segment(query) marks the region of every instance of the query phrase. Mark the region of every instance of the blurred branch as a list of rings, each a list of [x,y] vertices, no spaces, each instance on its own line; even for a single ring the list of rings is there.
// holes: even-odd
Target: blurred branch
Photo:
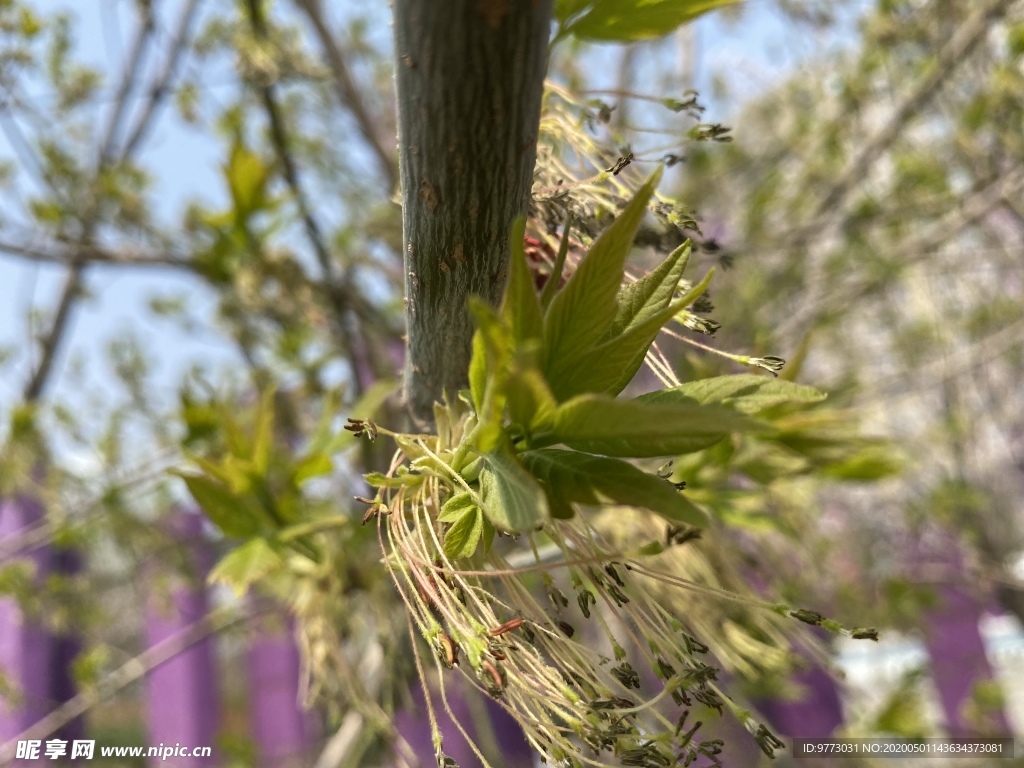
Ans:
[[[96,686],[81,692],[0,747],[0,764],[7,764],[15,758],[17,742],[25,740],[42,740],[54,734],[61,728],[129,685],[142,679],[145,675],[207,637],[247,621],[270,610],[270,605],[254,609],[238,610],[234,608],[225,608],[211,613],[175,635],[152,646],[105,677]]]
[[[153,82],[150,89],[147,104],[125,144],[122,153],[130,157],[147,133],[155,113],[168,94],[172,92],[171,83],[177,72],[183,53],[187,46],[189,34],[197,14],[199,0],[188,0],[179,19],[172,46],[163,69]]]
[[[290,138],[283,121],[273,82],[257,85],[268,119],[272,144],[281,166],[285,180],[295,199],[307,236],[314,250],[325,280],[333,283],[335,275],[332,261],[319,226],[311,211],[306,195],[300,183],[297,166],[292,152]],[[261,0],[248,0],[250,20],[256,36],[264,41],[267,36],[266,22],[262,15]]]
[[[928,233],[901,245],[901,252],[919,255],[916,260],[922,260],[934,254],[934,250],[950,242],[954,237],[965,229],[975,224],[993,210],[1018,196],[1024,189],[1024,169],[1018,168],[964,199],[959,207],[934,225]],[[794,334],[800,333],[821,319],[829,308],[842,308],[882,286],[888,278],[884,276],[862,281],[853,286],[842,286],[827,293],[818,292],[781,322],[777,330],[777,338],[786,338]]]
[[[295,0],[296,4],[307,16],[325,52],[328,64],[334,76],[337,96],[340,102],[352,115],[363,137],[376,156],[382,171],[385,175],[389,191],[393,191],[400,185],[395,153],[388,150],[384,142],[383,133],[376,120],[371,114],[351,76],[344,54],[328,28],[324,18],[320,0]]]
[[[822,230],[823,222],[841,210],[841,203],[864,177],[871,166],[893,143],[902,133],[905,126],[930,99],[954,70],[963,63],[974,48],[985,39],[992,20],[1006,11],[1014,0],[988,0],[966,20],[949,42],[938,54],[933,68],[899,103],[882,129],[861,146],[851,163],[822,197],[815,210],[814,220],[798,231],[786,247],[801,243]]]
[[[24,391],[25,402],[34,402],[39,398],[50,374],[56,353],[67,326],[73,304],[80,294],[86,264],[77,259],[72,263],[67,275],[50,329],[42,343],[40,360]]]
[[[627,93],[631,90],[636,69],[638,44],[624,46],[620,58],[616,82],[616,89],[620,92]],[[626,130],[628,122],[630,109],[630,99],[621,99],[617,105],[617,109],[612,119],[615,129],[620,132]]]
[[[118,132],[123,122],[130,94],[134,88],[146,52],[152,39],[155,28],[154,10],[150,3],[144,3],[139,5],[141,16],[140,25],[117,91],[113,108],[109,117],[104,139],[101,145],[100,155],[97,166],[101,169],[111,162]]]
[[[86,269],[90,261],[88,252],[97,224],[99,193],[94,187],[85,203],[85,210],[81,217],[82,231],[69,262],[69,270],[56,309],[51,326],[42,343],[40,361],[24,389],[24,399],[29,402],[37,400],[43,392],[50,376],[57,351],[66,332],[73,307],[82,290]],[[151,122],[164,89],[151,97],[150,103],[142,114],[128,143],[115,159],[114,150],[118,133],[126,119],[128,101],[133,90],[145,56],[153,41],[156,19],[153,1],[139,5],[141,17],[133,46],[124,68],[115,101],[99,151],[94,180],[98,180],[106,168],[115,161],[123,162],[130,158]],[[194,0],[190,0],[190,4],[185,10],[173,50],[169,55],[169,68],[165,69],[168,79],[175,70],[180,50],[185,44],[186,34],[194,8]]]
[[[24,399],[29,403],[39,398],[49,378],[55,357],[67,328],[73,305],[81,293],[87,263],[76,253],[73,258],[60,296],[50,329],[43,340],[40,359],[24,390]],[[139,8],[142,16],[134,44],[122,76],[116,99],[100,149],[97,163],[96,178],[108,164],[119,128],[123,119],[128,98],[132,89],[146,49],[151,41],[154,28],[153,6],[146,4]],[[78,247],[84,247],[91,239],[95,226],[96,195],[94,190],[88,199],[86,215],[82,216],[82,231]]]
[[[331,256],[318,223],[313,214],[307,197],[300,182],[298,168],[292,151],[290,138],[284,123],[273,83],[268,82],[258,87],[268,119],[272,144],[281,166],[286,182],[296,201],[306,234],[314,250],[323,275],[327,297],[333,310],[335,327],[340,338],[341,345],[350,359],[353,371],[369,362],[355,360],[357,349],[366,346],[354,344],[353,339],[358,332],[354,322],[350,326],[349,317],[356,303],[350,291],[338,283]],[[267,37],[266,21],[263,17],[260,0],[248,0],[250,20],[255,34],[260,40]],[[353,375],[354,389],[358,395],[362,388],[359,376]]]
[[[167,255],[123,252],[119,253],[88,245],[76,248],[74,252],[65,252],[52,250],[47,247],[0,240],[0,252],[34,262],[55,264],[68,266],[77,261],[83,264],[116,267],[143,267],[168,268],[194,271],[198,269],[194,262],[183,258]]]
[[[0,104],[0,128],[11,147],[19,159],[23,167],[42,184],[48,184],[42,165],[35,151],[26,139],[13,114],[13,109],[15,98],[9,87],[7,89],[7,97]]]
[[[859,404],[882,399],[886,401],[917,392],[923,389],[943,384],[996,358],[1024,342],[1024,319],[1005,326],[998,331],[965,347],[960,348],[955,352],[914,368],[910,371],[902,371],[878,380],[871,386],[863,389],[862,395],[856,399]],[[886,388],[897,381],[901,384],[900,388],[890,389]],[[912,374],[913,378],[908,380],[908,374]]]

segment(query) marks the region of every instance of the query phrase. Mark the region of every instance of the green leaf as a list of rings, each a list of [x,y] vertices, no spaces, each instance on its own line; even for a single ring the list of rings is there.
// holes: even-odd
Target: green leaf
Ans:
[[[477,327],[472,339],[472,350],[468,373],[471,397],[474,407],[478,413],[482,410],[487,381],[487,371],[486,348],[483,331]]]
[[[477,326],[476,336],[480,337],[483,365],[483,389],[478,402],[474,392],[474,403],[481,428],[477,438],[477,449],[485,453],[493,449],[501,436],[506,402],[506,383],[513,360],[511,333],[495,310],[480,299],[470,297],[469,308]],[[478,357],[475,349],[471,364],[471,386],[478,387],[474,382],[479,376],[479,370],[474,371],[474,363]]]
[[[563,23],[574,15],[585,9],[593,0],[556,0],[554,10],[555,17],[558,22]]]
[[[452,560],[469,557],[475,553],[481,541],[483,534],[484,517],[480,509],[474,505],[464,510],[447,531],[444,538],[443,547],[445,555]]]
[[[564,287],[556,293],[544,318],[544,343],[542,368],[548,380],[553,381],[549,374],[564,358],[590,348],[605,334],[614,319],[616,311],[616,295],[623,278],[624,265],[632,247],[634,238],[646,210],[646,206],[660,178],[660,167],[626,207],[600,235]]]
[[[712,269],[702,281],[680,299],[657,312],[647,315],[646,319],[633,325],[624,333],[585,353],[566,359],[551,376],[555,396],[560,400],[586,392],[605,392],[609,394],[618,394],[627,386],[642,365],[647,352],[663,326],[679,312],[698,298],[706,289],[713,275]]]
[[[251,214],[264,206],[266,188],[269,175],[269,169],[258,156],[237,142],[232,148],[230,157],[225,169],[225,174],[236,211],[243,220]]]
[[[211,584],[222,583],[228,586],[241,598],[252,584],[285,565],[284,561],[278,552],[263,538],[255,538],[243,544],[222,558],[210,573],[208,580]]]
[[[394,435],[394,439],[399,448],[409,461],[414,461],[426,457],[430,454],[419,443],[424,442],[428,448],[436,453],[437,447],[437,440],[436,436],[430,435],[400,435]]]
[[[520,217],[513,223],[510,246],[510,273],[500,310],[501,318],[511,330],[512,337],[518,347],[525,341],[540,340],[542,333],[543,321],[539,299],[535,288],[532,274],[526,260],[524,249],[525,227],[525,217]]]
[[[555,519],[572,519],[575,515],[575,511],[570,502],[556,495],[551,487],[547,486],[542,486],[547,500],[551,516]]]
[[[447,501],[442,506],[438,516],[438,521],[445,523],[453,523],[465,515],[467,511],[477,508],[477,504],[472,495],[467,492],[462,492],[454,495]]]
[[[377,488],[385,488],[412,487],[422,484],[425,479],[424,475],[416,473],[397,474],[393,476],[388,476],[378,472],[372,472],[364,474],[364,478],[368,485]]]
[[[496,529],[493,525],[481,511],[482,529],[481,541],[482,547],[482,554],[486,555],[491,549],[496,533]]]
[[[325,453],[315,453],[305,457],[296,464],[294,479],[296,484],[299,485],[310,479],[328,474],[333,470],[333,465],[329,456]]]
[[[536,368],[516,368],[510,374],[507,384],[507,396],[509,415],[512,424],[517,425],[530,433],[550,429],[553,423],[557,403],[544,378]]]
[[[256,472],[260,476],[265,475],[268,468],[273,446],[274,409],[275,387],[268,387],[261,395],[257,406],[252,451],[252,462]]]
[[[618,308],[605,340],[619,335],[631,327],[642,323],[669,305],[691,256],[691,241],[687,240],[671,254],[654,270],[636,282],[628,285],[618,292],[617,298]]]
[[[259,522],[246,505],[231,493],[229,487],[201,475],[182,473],[175,473],[184,480],[190,492],[195,500],[211,520],[227,535],[242,538],[254,535],[259,530]]]
[[[547,444],[561,443],[578,450],[610,456],[629,457],[651,457],[677,455],[702,450],[721,440],[730,431],[762,431],[764,426],[727,408],[690,402],[655,404],[634,400],[620,400],[601,394],[589,394],[576,397],[558,407],[552,432],[544,437]]]
[[[902,470],[904,463],[901,456],[890,447],[885,445],[869,445],[857,451],[852,455],[836,463],[826,466],[821,470],[824,476],[843,481],[871,481],[896,474]]]
[[[565,31],[581,39],[610,42],[633,42],[661,37],[670,33],[687,22],[707,12],[734,3],[738,0],[597,0],[588,11],[571,22]]]
[[[559,249],[548,280],[545,284],[540,296],[541,309],[546,312],[558,289],[561,279],[567,255],[571,232],[574,221],[571,213],[567,216]]]
[[[700,527],[707,526],[707,518],[701,510],[664,479],[648,473],[622,460],[578,452],[555,449],[543,449],[523,453],[522,460],[527,469],[550,490],[553,495],[568,502],[587,504],[617,504],[644,507],[674,522],[681,522]]]
[[[498,530],[514,533],[520,533],[535,529],[546,522],[550,516],[546,497],[539,484],[509,449],[503,448],[486,455],[486,465],[480,472],[480,488],[485,514]]]
[[[797,476],[808,471],[810,464],[807,459],[783,446],[767,441],[756,441],[745,447],[732,461],[733,468],[760,484],[768,485],[780,478]]]
[[[653,541],[641,547],[638,551],[638,554],[649,557],[658,555],[665,551],[665,545],[658,541]]]
[[[706,404],[719,403],[749,415],[783,403],[811,403],[824,400],[827,395],[812,387],[796,384],[788,381],[750,374],[737,374],[697,380],[675,387],[650,393],[637,399],[649,403],[664,403],[690,401]]]

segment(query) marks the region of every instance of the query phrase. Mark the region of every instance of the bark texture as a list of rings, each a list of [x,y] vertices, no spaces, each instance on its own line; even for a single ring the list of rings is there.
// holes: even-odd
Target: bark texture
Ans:
[[[405,372],[405,396],[414,417],[420,422],[432,422],[432,405],[445,393],[466,387],[473,326],[467,310],[467,298],[474,294],[497,304],[507,276],[508,236],[513,219],[526,212],[532,180],[551,19],[552,0],[394,0],[400,167],[402,188],[408,353]]]

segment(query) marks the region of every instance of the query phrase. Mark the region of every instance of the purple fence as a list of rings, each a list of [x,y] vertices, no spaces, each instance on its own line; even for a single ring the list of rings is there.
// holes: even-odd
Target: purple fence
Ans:
[[[987,656],[979,625],[989,601],[969,584],[946,581],[937,587],[938,604],[926,614],[923,624],[923,640],[931,661],[931,675],[938,691],[948,735],[955,738],[966,738],[984,735],[1005,735],[1011,732],[1003,707],[997,702],[986,711],[970,712],[970,706],[976,702],[975,694],[984,686],[993,684],[995,677]],[[945,571],[959,577],[966,571],[962,553],[956,549],[947,549],[933,558]]]
[[[215,746],[220,719],[214,639],[207,637],[176,654],[172,659],[150,671],[146,680],[147,723],[150,746],[171,747]],[[151,583],[147,608],[146,631],[149,646],[171,640],[207,615],[208,605],[205,577],[211,565],[212,552],[202,536],[203,520],[197,513],[181,512],[173,517],[169,526],[173,539],[179,541],[186,556],[182,573],[159,572],[147,574]],[[211,765],[208,758],[190,757],[171,757],[165,762],[158,758],[150,758],[150,764],[186,768]]]
[[[790,679],[798,688],[797,699],[763,699],[757,702],[757,708],[768,724],[778,735],[790,738],[828,738],[844,723],[840,695],[833,676],[819,664],[809,661],[809,666],[793,674]]]
[[[264,621],[250,643],[247,660],[250,688],[250,715],[251,731],[257,747],[259,768],[299,768],[313,764],[312,746],[315,742],[316,726],[310,712],[302,708],[298,701],[302,673],[300,655],[291,629],[285,621]]]
[[[80,643],[73,634],[55,633],[45,628],[40,621],[24,615],[16,600],[0,598],[0,672],[16,692],[20,702],[16,708],[8,705],[0,697],[0,743],[10,739],[60,704],[73,697],[76,692],[69,665],[80,651]],[[0,542],[14,541],[26,534],[31,541],[31,530],[44,523],[43,509],[36,500],[22,496],[7,500],[0,500]],[[56,549],[45,543],[19,550],[18,554],[29,561],[34,569],[36,583],[41,583],[51,576],[73,577],[80,569],[80,560],[77,552],[69,549]],[[76,719],[63,727],[56,736],[69,741],[82,736],[83,723]]]
[[[24,615],[16,600],[0,598],[0,672],[15,691],[17,705],[13,707],[0,700],[0,742],[5,742],[16,736],[53,709],[56,704],[50,682],[54,650],[50,635],[39,623]],[[10,499],[0,499],[0,542],[16,539],[42,523],[44,517],[42,507],[34,500],[23,496]],[[19,554],[28,559],[34,567],[36,581],[40,582],[48,576],[53,565],[52,550],[49,545],[41,545],[22,550]]]

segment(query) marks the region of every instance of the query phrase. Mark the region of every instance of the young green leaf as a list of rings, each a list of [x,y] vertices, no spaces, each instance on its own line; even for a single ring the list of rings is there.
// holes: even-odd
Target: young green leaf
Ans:
[[[617,312],[609,330],[605,336],[604,341],[616,337],[635,325],[640,324],[659,312],[670,304],[681,277],[689,261],[691,253],[691,241],[687,240],[668,257],[654,270],[639,280],[624,287],[617,295]]]
[[[612,42],[633,42],[665,36],[689,21],[709,11],[733,3],[738,0],[596,0],[590,9],[570,23],[565,32],[584,40]]]
[[[470,367],[471,385],[474,389],[474,403],[481,427],[476,446],[480,452],[489,452],[497,443],[501,433],[506,403],[506,383],[513,360],[513,342],[510,330],[496,311],[482,300],[471,297],[469,307],[477,326],[474,342],[474,352]],[[483,360],[483,382],[482,393],[477,380],[480,376],[478,357]],[[478,355],[476,337],[480,338],[480,350],[483,355]]]
[[[587,504],[617,504],[644,507],[672,521],[703,527],[708,523],[703,512],[670,484],[661,478],[643,471],[629,463],[618,459],[578,452],[555,449],[542,449],[523,453],[522,458],[525,467],[558,498],[566,501]]]
[[[574,221],[571,213],[567,216],[559,249],[548,280],[545,284],[540,297],[541,309],[546,312],[559,287],[567,255],[571,231]]]
[[[484,517],[480,509],[474,505],[461,513],[445,534],[443,545],[445,555],[452,560],[469,557],[475,553],[481,541],[483,534]]]
[[[471,397],[476,412],[482,411],[487,382],[487,351],[483,331],[477,327],[472,339],[472,350],[468,373]]]
[[[597,239],[564,287],[556,293],[544,317],[544,332],[543,369],[546,374],[562,359],[578,350],[591,348],[607,331],[616,313],[616,296],[623,277],[624,264],[631,250],[634,238],[646,210],[646,206],[660,177],[660,167],[625,208]]]
[[[328,474],[333,470],[333,465],[329,456],[324,453],[313,453],[303,458],[296,464],[294,472],[294,480],[297,485],[301,485],[305,482],[310,479]]]
[[[184,473],[175,473],[184,480],[190,492],[195,500],[213,522],[227,535],[242,538],[254,535],[259,530],[259,521],[248,507],[231,493],[229,488],[204,476]]]
[[[546,497],[538,483],[506,446],[486,455],[486,465],[480,474],[480,488],[485,514],[495,527],[506,532],[517,533],[533,530],[547,521],[550,515]]]
[[[443,504],[438,516],[438,521],[445,523],[453,523],[459,519],[472,509],[477,508],[476,502],[471,494],[467,492],[463,492],[454,495]]]
[[[593,2],[593,0],[556,0],[554,6],[554,12],[556,20],[561,23],[567,21],[570,17],[583,10]]]
[[[679,300],[646,317],[643,321],[635,323],[622,334],[589,351],[564,360],[552,375],[552,387],[555,395],[560,401],[585,392],[604,392],[616,395],[625,388],[641,366],[648,350],[663,326],[679,312],[698,298],[706,289],[713,275],[712,269],[702,281]]]
[[[512,424],[517,426],[529,433],[548,430],[553,423],[557,403],[544,378],[535,367],[518,367],[510,372],[507,384],[507,397],[509,416]]]
[[[401,474],[390,476],[385,475],[379,472],[372,472],[364,474],[364,478],[369,486],[380,488],[413,487],[422,484],[425,478],[422,474],[414,473]]]
[[[532,274],[526,260],[524,249],[525,227],[525,218],[519,217],[512,226],[510,249],[510,273],[500,310],[500,315],[505,324],[511,329],[512,338],[517,346],[532,340],[540,341],[542,333],[543,321],[539,299],[535,288]]]
[[[265,475],[268,468],[273,446],[274,433],[273,435],[275,411],[275,387],[268,387],[261,395],[257,405],[252,454],[252,462],[256,471],[260,476]]]
[[[811,403],[824,400],[827,395],[812,387],[796,384],[788,381],[750,374],[737,374],[709,378],[688,382],[679,386],[650,393],[637,399],[643,402],[660,404],[674,402],[691,401],[705,404],[719,403],[744,413],[753,414],[782,403]]]
[[[826,465],[821,471],[825,476],[844,481],[872,481],[899,473],[903,468],[904,462],[901,456],[890,446],[882,444],[868,444],[849,456],[833,464]]]
[[[224,169],[225,174],[237,214],[244,219],[264,206],[266,202],[266,191],[271,169],[259,156],[253,153],[240,143],[234,143],[228,163]]]
[[[551,516],[555,519],[571,519],[575,516],[575,511],[570,502],[556,495],[553,489],[549,486],[542,486],[547,500]]]
[[[610,456],[643,458],[684,454],[704,449],[723,439],[730,431],[762,431],[764,426],[730,409],[712,405],[702,405],[691,402],[652,404],[636,400],[620,400],[601,394],[586,394],[574,398],[558,406],[552,431],[543,437],[546,444],[562,443],[577,450]]]
[[[255,538],[236,548],[219,561],[209,575],[208,580],[211,584],[222,583],[230,587],[238,597],[244,596],[250,586],[270,573],[284,566],[285,562],[278,552],[263,538]]]

